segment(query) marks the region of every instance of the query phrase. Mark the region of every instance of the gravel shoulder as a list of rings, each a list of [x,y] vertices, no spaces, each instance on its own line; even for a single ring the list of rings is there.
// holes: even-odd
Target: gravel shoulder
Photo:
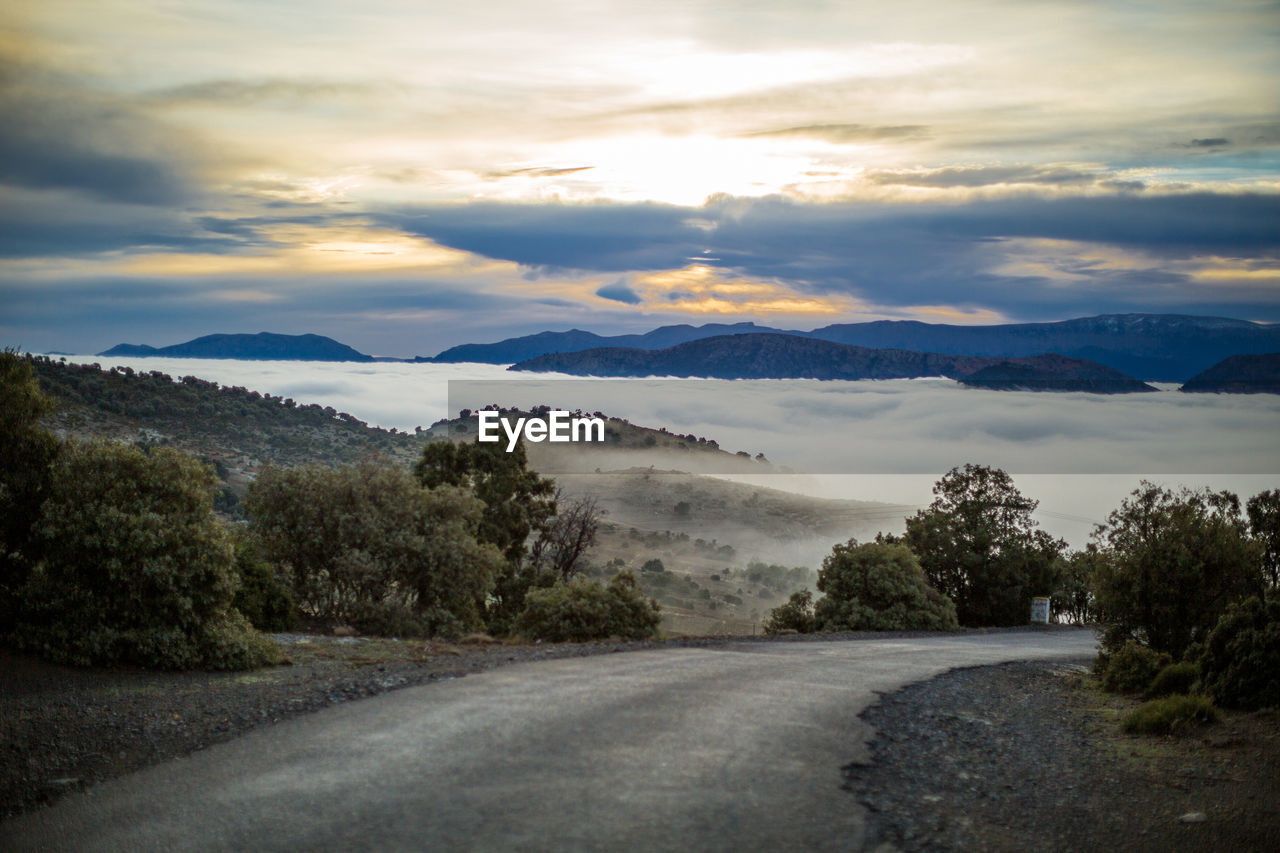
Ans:
[[[1275,710],[1252,713],[1224,712],[1221,722],[1175,737],[1130,736],[1120,732],[1119,715],[1139,702],[1099,692],[1088,674],[1088,659],[1072,664],[1020,663],[956,670],[885,697],[861,716],[876,729],[870,764],[845,767],[846,788],[870,810],[870,849],[917,851],[1095,851],[1280,851],[1280,714]]]

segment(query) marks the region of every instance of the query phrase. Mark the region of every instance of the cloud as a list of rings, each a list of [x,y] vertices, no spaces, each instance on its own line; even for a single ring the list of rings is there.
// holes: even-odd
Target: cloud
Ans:
[[[1227,146],[1231,144],[1231,140],[1221,137],[1214,137],[1210,138],[1198,138],[1190,140],[1193,147],[1214,148],[1218,148]]]
[[[952,188],[957,187],[981,187],[1006,184],[1033,184],[1057,186],[1095,183],[1099,173],[1060,166],[1024,166],[1008,167],[986,166],[958,166],[924,170],[882,170],[869,173],[866,178],[875,184],[923,187]]]
[[[897,125],[891,126],[856,124],[814,124],[741,134],[746,137],[797,137],[817,139],[837,143],[861,142],[908,138],[921,138],[929,135],[930,128],[926,125]]]
[[[632,305],[638,304],[643,301],[642,297],[627,286],[624,280],[620,280],[612,284],[603,286],[596,290],[596,295],[606,299]]]

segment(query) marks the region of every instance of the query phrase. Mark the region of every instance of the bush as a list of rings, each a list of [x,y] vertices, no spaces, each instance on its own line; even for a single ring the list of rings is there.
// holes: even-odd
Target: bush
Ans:
[[[607,585],[583,578],[575,578],[567,582],[561,581],[550,587],[530,590],[526,596],[524,609],[517,618],[516,630],[525,637],[556,642],[579,642],[617,637],[625,639],[645,639],[656,635],[661,616],[657,603],[643,596],[631,571],[624,571],[612,578]]]
[[[651,558],[644,563],[641,567],[641,573],[661,573],[665,572],[665,567],[661,559],[655,558]]]
[[[1107,559],[1100,561],[1094,573],[1094,588],[1100,621],[1119,630],[1115,634],[1141,640],[1151,648],[1181,659],[1193,642],[1202,641],[1231,603],[1262,588],[1261,550],[1247,535],[1237,496],[1227,492],[1182,490],[1176,493],[1145,481],[1110,516],[1097,533],[1104,543]]]
[[[787,603],[771,610],[763,629],[766,634],[778,634],[787,631],[794,631],[800,633],[809,633],[818,630],[818,624],[815,618],[812,593],[808,590],[802,590],[791,595]]]
[[[1190,727],[1215,722],[1218,718],[1217,710],[1209,698],[1201,695],[1175,695],[1146,702],[1124,715],[1121,726],[1125,732],[1131,733],[1160,735],[1180,733]]]
[[[874,543],[859,544],[853,539],[837,545],[824,561],[816,585],[825,595],[814,607],[815,621],[825,631],[862,630],[954,630],[958,628],[955,608],[951,601],[930,586],[916,558],[909,548],[900,544]]]
[[[263,631],[279,632],[293,629],[298,621],[297,605],[291,588],[287,582],[281,579],[274,568],[262,558],[258,544],[242,531],[235,536],[235,554],[234,569],[240,581],[233,600],[233,607],[246,617],[253,627]]]
[[[441,610],[469,629],[481,627],[480,613],[502,559],[495,547],[476,542],[482,504],[463,489],[447,486],[428,490],[405,471],[368,462],[334,469],[317,466],[264,470],[250,488],[246,503],[251,523],[267,558],[288,570],[300,608],[313,617],[346,622],[369,634],[393,629],[395,635],[413,635],[428,629],[422,626],[439,623]],[[418,614],[405,622],[406,610]]]
[[[1264,602],[1254,597],[1229,608],[1208,636],[1200,662],[1204,691],[1225,707],[1248,709],[1280,706],[1280,601],[1272,600]]]
[[[1151,699],[1178,694],[1189,694],[1199,677],[1199,667],[1194,661],[1184,661],[1177,663],[1170,664],[1161,669],[1151,681],[1144,694],[1144,698]]]
[[[1103,689],[1109,692],[1140,694],[1145,692],[1160,671],[1172,663],[1171,657],[1166,653],[1157,652],[1133,640],[1129,640],[1110,656],[1102,672],[1101,679]]]
[[[20,645],[59,661],[83,665],[122,662],[167,669],[196,668],[241,669],[279,661],[279,650],[231,607],[237,583],[231,537],[212,513],[213,474],[209,468],[174,450],[157,449],[148,454],[138,449],[102,442],[67,446],[54,470],[39,526],[44,560],[28,584],[23,628],[15,635]]]

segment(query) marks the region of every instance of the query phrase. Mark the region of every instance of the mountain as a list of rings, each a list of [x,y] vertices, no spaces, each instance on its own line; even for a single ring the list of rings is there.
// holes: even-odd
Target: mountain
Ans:
[[[934,352],[1007,357],[1023,357],[1049,352],[1094,361],[1149,381],[1182,381],[1230,355],[1280,351],[1280,327],[1225,318],[1178,315],[1124,314],[1073,319],[1059,322],[984,326],[957,326],[901,321],[832,325],[812,331],[811,336],[853,345],[926,350]]]
[[[314,334],[286,335],[263,332],[256,334],[216,334],[200,337],[184,343],[158,348],[145,345],[120,344],[97,355],[104,356],[160,356],[194,358],[256,360],[337,361],[371,362],[373,358],[330,338]]]
[[[1046,354],[1028,358],[1003,360],[957,379],[964,385],[994,390],[1057,391],[1076,391],[1106,394],[1157,391],[1154,387],[1096,362],[1065,357],[1057,354]]]
[[[606,347],[623,347],[647,350],[659,349],[694,340],[730,334],[763,333],[775,333],[783,331],[746,322],[734,324],[707,324],[697,327],[684,324],[660,327],[644,334],[605,336],[577,329],[566,332],[544,332],[533,335],[508,339],[492,344],[465,344],[450,348],[433,357],[419,357],[413,360],[420,362],[472,362],[496,364],[510,364],[553,353],[574,352]]]
[[[432,361],[476,361],[501,364],[521,362],[544,355],[611,347],[657,350],[681,343],[729,334],[785,334],[862,347],[896,349],[942,354],[1021,358],[1052,352],[1094,361],[1133,376],[1154,381],[1182,381],[1230,355],[1280,351],[1280,326],[1266,326],[1242,320],[1181,315],[1125,314],[1073,319],[1059,322],[978,326],[959,326],[908,321],[884,321],[826,326],[809,332],[783,330],[749,324],[689,326],[665,326],[642,335],[601,336],[587,331],[547,332],[490,344],[467,344],[444,351]]]
[[[1280,352],[1257,355],[1240,355],[1227,358],[1188,380],[1179,390],[1186,392],[1246,393],[1269,393],[1280,394]]]
[[[700,377],[727,379],[886,379],[934,376],[967,377],[985,369],[1002,370],[991,375],[986,387],[1033,387],[1045,390],[1091,390],[1109,393],[1154,389],[1098,364],[1059,356],[1047,356],[1018,360],[851,346],[799,336],[758,332],[701,339],[658,350],[608,347],[579,352],[544,355],[513,365],[509,370],[527,372],[552,372],[605,377],[646,376]]]

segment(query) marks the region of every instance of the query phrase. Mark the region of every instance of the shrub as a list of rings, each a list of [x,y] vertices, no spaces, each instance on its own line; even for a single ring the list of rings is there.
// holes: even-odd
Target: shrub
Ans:
[[[1171,664],[1172,660],[1168,654],[1157,652],[1133,640],[1129,640],[1110,656],[1102,672],[1101,680],[1103,689],[1109,692],[1140,694],[1146,691],[1160,671]]]
[[[1152,680],[1144,693],[1144,697],[1148,699],[1159,698],[1176,694],[1189,694],[1199,676],[1199,667],[1194,661],[1184,661],[1177,663],[1169,664],[1161,669]]]
[[[1280,601],[1270,600],[1265,603],[1254,596],[1227,610],[1208,637],[1200,661],[1204,690],[1224,707],[1250,709],[1280,706]]]
[[[631,571],[624,571],[612,578],[607,585],[583,578],[574,578],[567,582],[561,581],[550,587],[530,590],[525,599],[525,607],[517,619],[516,630],[530,639],[538,639],[556,642],[579,642],[617,637],[625,639],[645,639],[656,635],[661,616],[658,603],[643,596]]]
[[[825,595],[814,607],[815,620],[822,630],[953,630],[958,628],[955,605],[929,585],[919,563],[909,548],[900,544],[874,543],[859,544],[853,539],[837,545],[824,561],[816,585]]]
[[[405,610],[414,611],[423,626],[439,621],[439,610],[451,615],[467,629],[481,627],[480,612],[502,558],[495,547],[476,542],[482,504],[463,489],[447,486],[426,490],[409,473],[388,466],[369,463],[332,469],[318,466],[264,470],[250,488],[246,503],[251,522],[267,558],[287,568],[301,610],[311,616],[348,622],[366,633],[385,631],[394,624],[396,634],[412,635],[428,629],[414,629],[403,618]]]
[[[237,583],[231,537],[212,513],[213,474],[209,468],[178,452],[161,448],[146,454],[139,449],[101,442],[67,446],[54,470],[39,527],[45,559],[28,584],[23,628],[16,635],[20,645],[59,661],[84,665],[123,662],[168,669],[198,668],[240,669],[277,661],[280,651],[231,607]]]
[[[244,532],[238,532],[235,538],[235,554],[234,569],[240,581],[233,600],[233,607],[246,617],[253,627],[263,631],[277,632],[290,630],[296,626],[298,619],[297,605],[291,588],[287,582],[281,579],[274,568],[262,558],[258,544]]]
[[[1218,718],[1217,711],[1210,698],[1200,695],[1175,695],[1146,702],[1124,715],[1121,725],[1124,731],[1130,733],[1163,735],[1180,733],[1190,727],[1215,722]]]
[[[641,567],[642,573],[661,573],[665,572],[665,567],[661,559],[655,558],[651,558],[644,563]]]
[[[1110,516],[1098,532],[1108,556],[1099,563],[1093,577],[1099,620],[1120,630],[1117,635],[1140,639],[1151,648],[1181,659],[1191,644],[1204,638],[1231,602],[1260,590],[1262,579],[1260,548],[1247,537],[1237,497],[1229,492],[1195,491],[1184,489],[1176,493],[1145,481]]]
[[[787,603],[771,610],[763,629],[766,634],[777,634],[787,631],[795,631],[799,633],[809,633],[818,630],[818,623],[814,616],[813,597],[809,590],[802,590],[791,595]]]

